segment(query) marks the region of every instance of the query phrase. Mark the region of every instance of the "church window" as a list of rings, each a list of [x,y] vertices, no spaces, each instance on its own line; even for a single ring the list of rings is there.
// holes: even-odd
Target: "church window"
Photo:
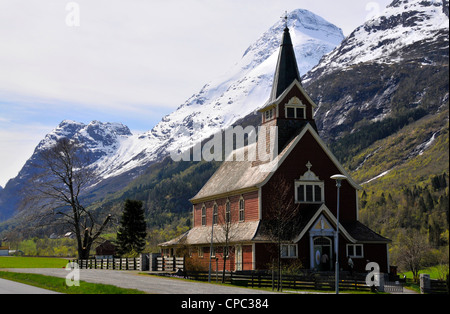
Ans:
[[[217,224],[218,222],[218,206],[216,202],[213,207],[213,224]]]
[[[347,256],[355,258],[362,258],[363,256],[363,245],[361,244],[347,244]]]
[[[293,107],[286,107],[286,117],[289,118],[293,118],[297,117],[295,115],[295,108]]]
[[[297,258],[298,254],[297,253],[297,245],[295,244],[282,244],[281,247],[281,257],[284,258]]]
[[[203,205],[201,209],[201,216],[202,226],[206,226],[206,207],[203,203]]]
[[[324,202],[324,182],[319,179],[311,170],[312,165],[309,161],[306,166],[308,170],[300,179],[295,181],[295,199],[297,203],[320,203]]]
[[[302,203],[321,203],[324,201],[323,188],[323,182],[306,182],[296,181],[296,201]]]
[[[302,102],[301,100],[296,97],[294,97],[286,104],[285,109],[285,114],[286,118],[305,119],[306,117],[306,107]]]
[[[226,223],[230,223],[231,221],[231,211],[230,202],[231,201],[227,200],[226,205],[225,217],[225,221]]]
[[[274,117],[274,110],[276,110],[272,108],[272,109],[265,111],[265,121],[268,121],[273,119]]]
[[[242,196],[239,201],[239,221],[244,221],[245,219],[245,202]]]

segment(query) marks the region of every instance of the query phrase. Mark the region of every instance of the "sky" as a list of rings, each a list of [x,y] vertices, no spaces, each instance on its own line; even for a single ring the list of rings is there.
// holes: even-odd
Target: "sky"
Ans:
[[[76,1],[56,0],[0,0],[0,186],[5,186],[8,180],[16,176],[41,139],[65,119],[88,123],[93,120],[123,123],[136,133],[150,130],[166,115],[172,112],[208,82],[227,71],[241,58],[247,47],[255,41],[286,12],[300,8],[309,10],[341,28],[346,36],[357,27],[384,9],[392,0],[367,1],[363,0],[150,0],[80,0]]]

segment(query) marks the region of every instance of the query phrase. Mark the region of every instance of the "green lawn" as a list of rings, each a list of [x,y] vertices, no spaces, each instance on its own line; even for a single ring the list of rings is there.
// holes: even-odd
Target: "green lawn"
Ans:
[[[61,278],[36,274],[18,273],[0,271],[0,278],[11,280],[34,286],[58,292],[66,294],[144,294],[144,292],[134,289],[127,289],[121,288],[111,285],[97,284],[80,281],[80,286],[67,286],[66,283],[65,278]]]
[[[445,274],[448,274],[448,265],[443,265],[445,266],[435,266],[424,269],[419,271],[419,274],[429,274],[431,279],[441,279],[445,278]],[[399,275],[405,275],[409,279],[413,279],[413,276],[411,271],[407,272],[403,273],[399,272]]]
[[[69,260],[61,258],[36,257],[20,257],[8,256],[0,257],[0,268],[60,268],[65,267]]]

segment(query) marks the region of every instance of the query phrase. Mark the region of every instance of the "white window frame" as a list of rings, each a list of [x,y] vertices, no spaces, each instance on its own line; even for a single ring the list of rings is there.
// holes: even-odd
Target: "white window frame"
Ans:
[[[325,197],[324,186],[324,182],[322,181],[315,181],[311,182],[305,181],[296,181],[295,184],[295,202],[298,203],[319,204],[324,203]],[[312,201],[308,201],[306,198],[306,186],[312,186]],[[300,201],[298,193],[298,187],[302,185],[305,186],[304,191],[303,190],[304,196],[303,201]],[[315,188],[315,186],[319,186],[321,189],[321,194],[320,201],[316,201]]]
[[[212,223],[215,225],[219,224],[218,223],[218,206],[216,202],[215,202],[213,206],[213,219]]]
[[[265,121],[269,121],[275,118],[274,108],[267,110],[264,112]]]
[[[227,199],[225,206],[225,223],[231,223],[231,203],[229,199]]]
[[[241,195],[241,198],[239,200],[239,221],[241,222],[245,221],[245,200]]]
[[[363,258],[364,256],[364,248],[363,244],[347,244],[346,247],[346,255],[352,258]],[[356,255],[356,247],[360,247],[361,253],[360,255]],[[349,254],[349,247],[352,247],[353,254]]]
[[[201,210],[201,222],[202,226],[206,226],[206,208],[205,204],[203,204]]]
[[[296,244],[281,244],[280,251],[281,249],[281,258],[298,258],[298,245]],[[287,255],[283,255],[283,251],[286,250],[287,248]]]
[[[285,117],[287,118],[304,119],[306,118],[306,106],[304,105],[285,105]],[[288,117],[288,108],[290,109],[294,109],[294,117]],[[303,115],[301,116],[297,116],[297,109],[303,109]]]
[[[203,258],[204,256],[204,250],[202,246],[199,246],[198,249],[198,256],[199,258]]]

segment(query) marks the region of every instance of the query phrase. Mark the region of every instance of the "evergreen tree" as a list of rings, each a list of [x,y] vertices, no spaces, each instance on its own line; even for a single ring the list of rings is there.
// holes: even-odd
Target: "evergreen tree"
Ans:
[[[143,203],[141,201],[131,200],[125,200],[124,210],[121,218],[120,225],[117,235],[118,252],[120,255],[141,253],[145,246],[146,226],[144,215]]]

